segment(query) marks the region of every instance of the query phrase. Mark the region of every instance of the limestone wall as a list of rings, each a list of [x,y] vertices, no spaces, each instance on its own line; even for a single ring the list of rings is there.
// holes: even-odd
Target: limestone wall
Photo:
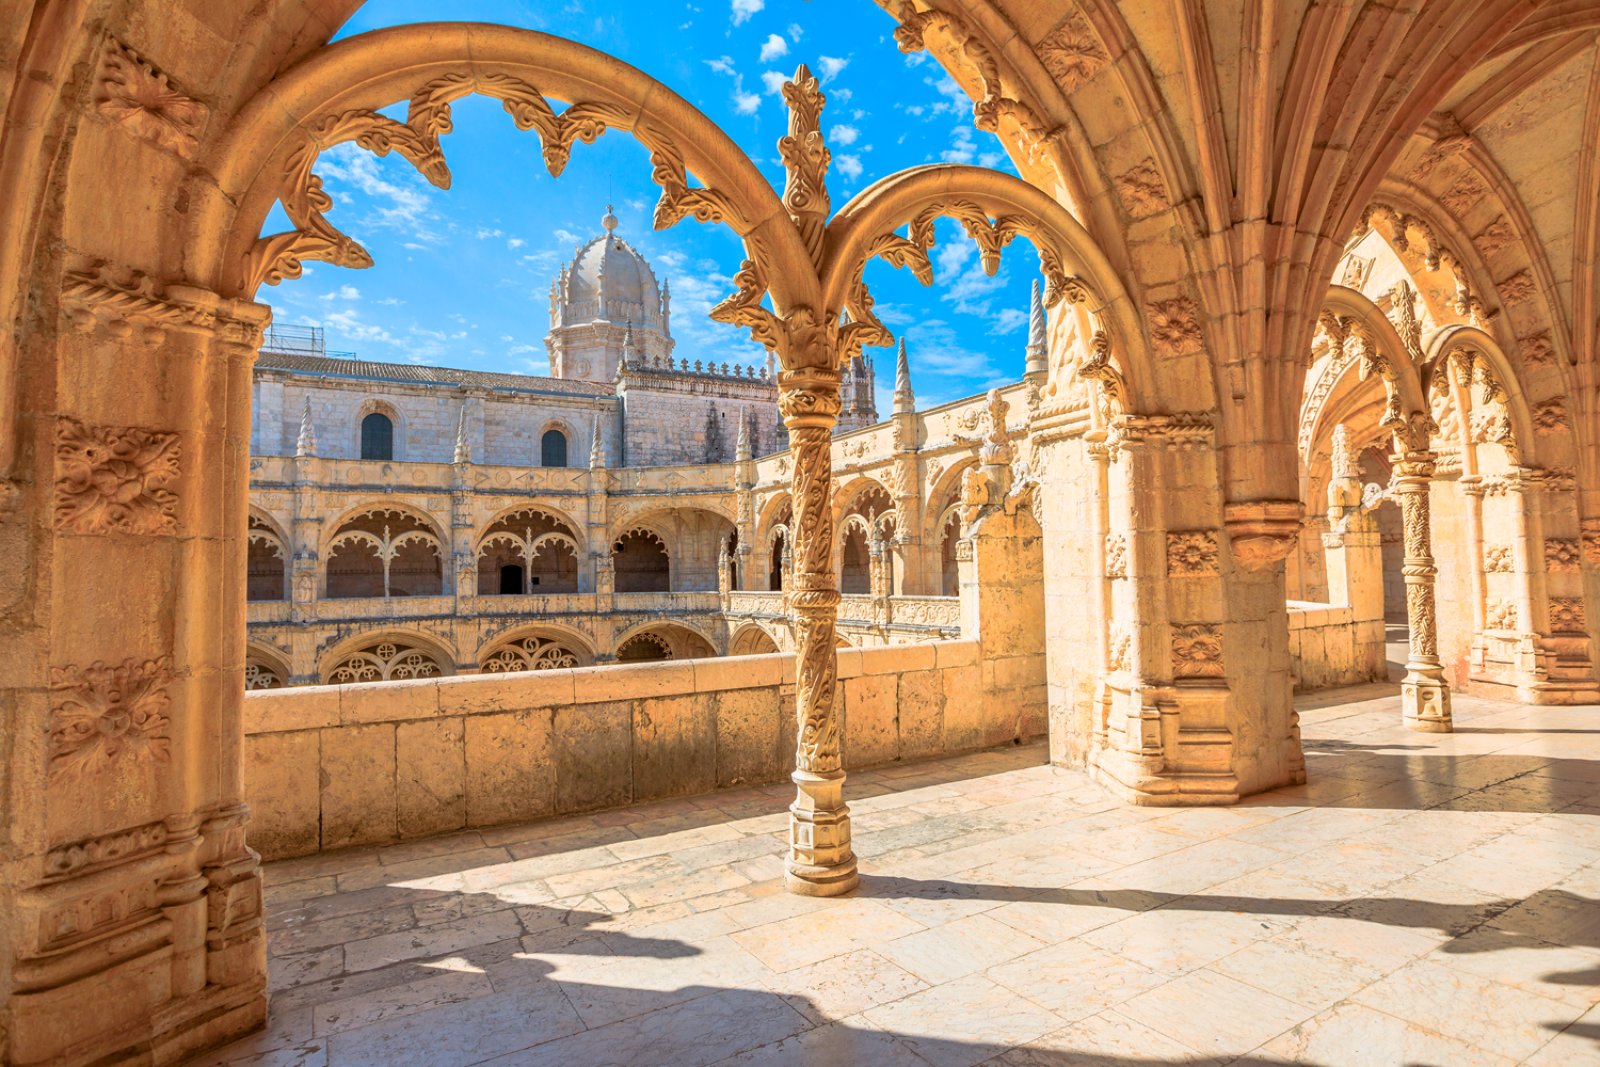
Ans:
[[[253,692],[245,696],[245,795],[252,813],[250,844],[271,859],[698,793],[747,783],[783,781],[794,763],[793,656],[773,655]],[[845,767],[849,769],[982,748],[1043,732],[1043,707],[975,700],[983,674],[978,642],[967,640],[867,649],[839,650]]]
[[[1298,692],[1384,680],[1387,676],[1387,662],[1383,619],[1359,619],[1357,609],[1350,606],[1288,601],[1290,669]]]

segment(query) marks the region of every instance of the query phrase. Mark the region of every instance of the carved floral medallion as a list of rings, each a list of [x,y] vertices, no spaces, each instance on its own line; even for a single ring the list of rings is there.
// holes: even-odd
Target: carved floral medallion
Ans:
[[[56,442],[55,526],[71,533],[102,534],[110,532],[157,534],[176,532],[176,494],[167,489],[179,476],[179,435],[138,428],[86,424],[68,416],[57,419]]]
[[[88,667],[51,668],[48,769],[52,784],[129,765],[167,763],[170,757],[169,719],[163,714],[171,701],[167,689],[173,678],[168,657],[145,661],[127,660],[117,666],[98,661]]]

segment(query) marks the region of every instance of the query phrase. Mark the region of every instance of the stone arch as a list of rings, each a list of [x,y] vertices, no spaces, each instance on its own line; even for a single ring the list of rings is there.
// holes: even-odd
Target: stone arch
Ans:
[[[250,601],[281,601],[289,598],[288,577],[291,551],[290,542],[274,518],[259,508],[251,507],[248,512],[246,538],[246,599]]]
[[[959,497],[962,480],[967,471],[976,467],[979,460],[975,453],[967,453],[952,460],[949,466],[937,475],[925,498],[922,512],[924,524],[922,535],[925,544],[935,544],[942,529],[945,513],[955,505]]]
[[[624,657],[625,650],[641,643],[649,643],[664,651],[665,655],[648,657],[652,659],[674,659],[709,658],[717,655],[717,642],[698,626],[680,621],[666,622],[651,621],[635,625],[619,635],[615,643],[616,659],[620,662],[637,662],[642,660]]]
[[[429,516],[415,508],[379,503],[348,511],[338,524],[331,526],[324,553],[324,595],[331,599],[353,597],[439,595],[443,590],[446,543]]]
[[[572,628],[555,624],[541,623],[536,625],[520,627],[498,635],[484,643],[475,658],[482,673],[497,673],[588,666],[594,663],[594,649],[586,637]]]
[[[671,555],[665,541],[657,531],[641,525],[629,530],[613,541],[610,549],[613,559],[612,567],[615,578],[615,591],[619,593],[642,592],[666,592],[672,589]]]
[[[1487,374],[1506,409],[1510,425],[1511,442],[1521,465],[1538,467],[1542,458],[1541,439],[1551,436],[1539,433],[1535,425],[1533,407],[1513,366],[1498,342],[1483,330],[1470,326],[1454,325],[1441,330],[1430,339],[1427,347],[1426,380],[1430,391],[1445,386],[1451,371],[1450,356],[1455,353],[1468,353],[1473,360],[1483,360],[1484,366],[1475,369],[1474,384],[1478,384],[1480,375]],[[1461,412],[1458,443],[1469,461],[1473,446],[1466,418],[1467,412]],[[1558,430],[1565,436],[1573,431],[1569,420]]]
[[[612,529],[625,532],[644,531],[658,539],[670,560],[671,591],[715,591],[719,586],[720,552],[729,535],[738,531],[737,523],[724,507],[708,507],[699,502],[680,506],[665,504],[626,513]],[[614,535],[611,541],[613,546],[623,538]],[[618,591],[623,591],[619,578]]]
[[[728,656],[735,656],[767,654],[778,653],[780,649],[777,642],[765,628],[755,623],[747,623],[738,629],[730,639]]]
[[[356,635],[341,642],[321,658],[318,675],[323,684],[342,684],[367,681],[387,681],[449,676],[455,673],[455,655],[441,638],[414,631],[386,630]]]
[[[837,567],[840,593],[846,595],[858,595],[871,593],[871,546],[873,537],[871,526],[867,519],[856,513],[849,513],[839,524],[838,530]]]
[[[323,524],[324,531],[319,551],[325,557],[339,530],[355,519],[367,513],[386,511],[402,514],[428,530],[442,544],[448,542],[444,524],[424,508],[405,500],[378,497],[366,500],[348,507],[332,520]]]
[[[288,657],[280,651],[254,641],[246,644],[243,684],[246,691],[282,688],[288,686],[293,675],[289,665]]]
[[[778,313],[795,306],[818,307],[809,256],[765,177],[721,129],[666,86],[615,58],[568,40],[502,25],[437,23],[377,30],[322,47],[280,76],[242,108],[236,121],[199,161],[207,176],[187,187],[195,205],[187,246],[197,250],[192,274],[225,295],[251,298],[261,282],[297,277],[305,257],[362,267],[371,261],[365,251],[326,222],[307,183],[317,154],[333,144],[360,139],[399,151],[436,186],[448,186],[449,174],[437,137],[450,128],[449,102],[474,92],[501,98],[523,127],[539,130],[548,169],[559,176],[575,140],[591,141],[608,127],[629,132],[653,152],[657,164],[651,176],[664,188],[655,219],[659,229],[686,217],[727,222],[762,257]],[[282,197],[297,231],[257,239],[270,210]],[[385,119],[377,109],[412,100],[406,123]],[[545,95],[572,105],[557,116]],[[700,178],[704,187],[689,187],[688,175]]]
[[[539,506],[504,509],[487,525],[477,539],[475,553],[478,595],[497,595],[511,593],[561,594],[579,592],[579,567],[583,546],[572,524],[559,513]]]

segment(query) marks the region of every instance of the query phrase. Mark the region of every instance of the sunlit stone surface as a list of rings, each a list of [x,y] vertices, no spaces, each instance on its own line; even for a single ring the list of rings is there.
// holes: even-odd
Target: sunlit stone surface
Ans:
[[[331,853],[266,865],[272,996],[269,1029],[198,1064],[638,1064],[1110,1065],[1214,1063],[1249,1054],[1249,1064],[1594,1064],[1600,958],[1600,732],[1593,707],[1539,708],[1458,697],[1454,734],[1418,734],[1401,726],[1397,698],[1348,689],[1301,703],[1310,785],[1266,792],[1235,807],[1179,810],[1121,805],[1081,773],[1049,767],[1039,745],[855,774],[848,787],[862,887],[849,899],[800,898],[783,892],[787,787],[738,791],[381,848]]]

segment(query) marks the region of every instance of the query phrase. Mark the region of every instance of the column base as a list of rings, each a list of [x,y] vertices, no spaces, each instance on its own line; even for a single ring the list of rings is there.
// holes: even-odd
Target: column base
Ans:
[[[1447,733],[1453,731],[1449,685],[1441,678],[1430,677],[1409,669],[1406,676],[1402,681],[1402,700],[1403,722],[1406,728],[1421,732]]]
[[[853,891],[859,884],[858,864],[851,848],[851,829],[848,807],[844,804],[842,792],[845,775],[842,771],[821,774],[796,770],[792,776],[797,788],[797,797],[790,809],[790,852],[786,862],[786,888],[793,894],[811,896],[839,896]]]

